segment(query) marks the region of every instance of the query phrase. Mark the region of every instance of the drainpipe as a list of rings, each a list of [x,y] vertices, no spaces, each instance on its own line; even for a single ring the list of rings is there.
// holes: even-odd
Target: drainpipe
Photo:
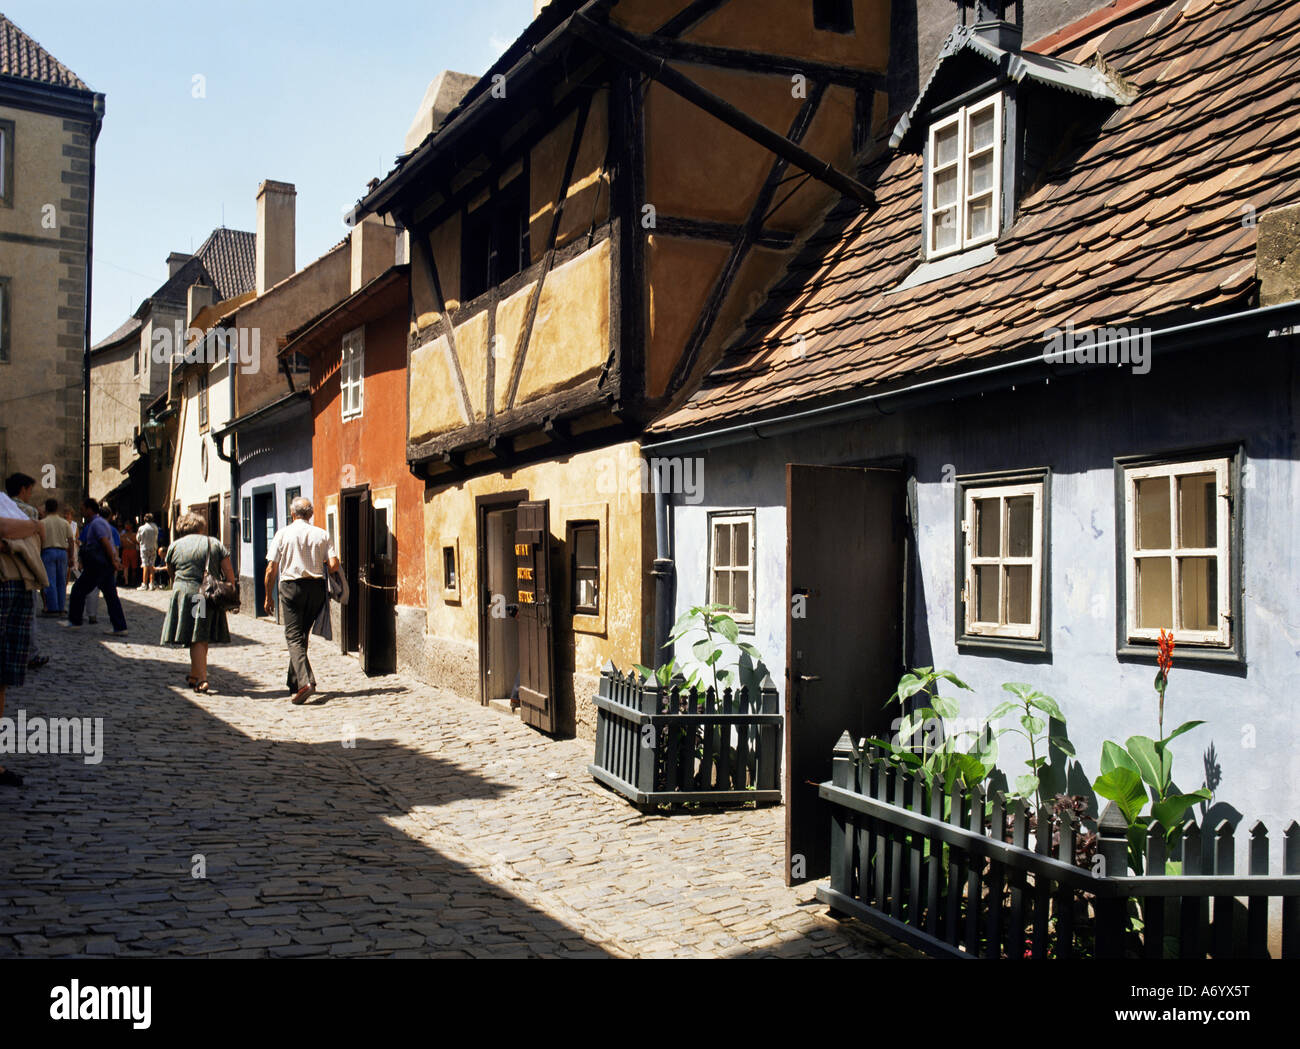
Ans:
[[[668,659],[667,648],[674,620],[675,582],[675,564],[671,555],[671,539],[669,493],[663,490],[662,465],[651,461],[655,502],[656,554],[651,573],[655,582],[655,610],[654,651],[649,665],[656,669]]]
[[[90,497],[89,477],[91,418],[91,333],[93,241],[96,159],[96,144],[101,130],[105,107],[104,95],[98,94],[93,98],[92,109],[93,113],[90,132],[90,155],[89,159],[85,279],[85,312],[83,342],[83,421],[81,487],[83,497]]]

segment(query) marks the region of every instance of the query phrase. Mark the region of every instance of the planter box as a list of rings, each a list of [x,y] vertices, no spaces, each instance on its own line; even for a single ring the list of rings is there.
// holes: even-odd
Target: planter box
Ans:
[[[755,697],[746,689],[725,689],[720,697],[711,689],[701,692],[676,683],[663,690],[655,680],[643,681],[634,671],[622,676],[610,662],[603,671],[595,703],[597,710],[595,757],[589,769],[594,778],[642,806],[689,802],[713,804],[780,803],[781,795],[782,716],[778,711],[778,695],[770,678],[766,678]]]

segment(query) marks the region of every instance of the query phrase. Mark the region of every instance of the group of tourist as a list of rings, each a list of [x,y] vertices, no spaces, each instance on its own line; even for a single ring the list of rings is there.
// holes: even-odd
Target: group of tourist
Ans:
[[[89,608],[91,624],[99,594],[103,596],[115,637],[129,632],[117,586],[120,573],[129,587],[134,567],[142,569],[139,590],[155,589],[155,571],[166,568],[173,588],[161,632],[160,644],[188,647],[190,663],[186,682],[198,693],[208,693],[208,646],[231,642],[227,612],[239,609],[205,597],[205,576],[237,588],[230,552],[217,538],[207,536],[207,520],[192,511],[175,521],[175,539],[160,549],[158,527],[149,514],[139,526],[120,529],[94,498],[81,500],[82,523],[79,529],[71,510],[48,498],[43,514],[30,503],[36,482],[29,474],[17,473],[8,476],[0,502],[0,718],[4,715],[6,689],[24,684],[27,672],[50,663],[36,629],[38,600],[44,602],[44,616],[57,617],[70,627],[80,627]],[[273,589],[278,582],[280,608],[289,654],[288,686],[292,703],[299,706],[316,691],[316,680],[307,656],[307,636],[330,598],[325,578],[340,568],[329,534],[310,523],[314,512],[310,500],[299,496],[291,504],[292,523],[276,532],[267,555],[265,612],[274,614]],[[0,765],[0,785],[21,786],[23,777]],[[66,592],[68,577],[75,576],[70,593]]]

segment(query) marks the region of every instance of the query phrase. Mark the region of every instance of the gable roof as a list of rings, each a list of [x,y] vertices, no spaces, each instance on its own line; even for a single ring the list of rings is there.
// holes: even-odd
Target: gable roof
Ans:
[[[186,304],[188,287],[199,284],[214,288],[214,302],[221,303],[253,291],[256,285],[255,262],[256,235],[252,233],[220,227],[212,232],[195,253],[171,276],[140,304],[132,317],[112,333],[92,347],[92,353],[107,348],[136,331],[154,303]]]
[[[0,74],[83,91],[90,91],[89,86],[0,12]]]
[[[1041,351],[1048,328],[1114,326],[1157,318],[1189,318],[1228,313],[1255,297],[1255,225],[1242,218],[1300,200],[1300,95],[1284,85],[1300,80],[1300,6],[1288,0],[1173,0],[1073,40],[1061,57],[1079,64],[1101,54],[1137,92],[1132,105],[1114,111],[1098,132],[1024,194],[1015,224],[1000,238],[994,257],[960,273],[897,291],[919,260],[923,161],[913,153],[887,153],[870,166],[863,180],[875,187],[879,205],[870,215],[841,202],[810,240],[785,277],[689,400],[651,426],[651,432],[687,432],[741,417],[758,420],[798,405],[832,403],[871,387],[889,387],[983,365],[1029,347]]]

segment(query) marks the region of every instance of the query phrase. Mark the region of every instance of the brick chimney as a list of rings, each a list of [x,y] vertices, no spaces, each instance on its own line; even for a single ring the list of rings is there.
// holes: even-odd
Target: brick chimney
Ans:
[[[193,258],[193,254],[186,254],[172,251],[166,259],[169,272],[169,278],[174,277],[177,273],[189,260]]]
[[[296,207],[296,188],[290,183],[266,180],[259,187],[257,194],[257,222],[255,255],[256,269],[256,292],[259,296],[295,271]]]
[[[351,271],[350,292],[354,292],[390,268],[395,263],[397,230],[394,226],[388,225],[375,216],[368,216],[350,232]]]
[[[1256,257],[1257,273],[1260,283],[1260,306],[1267,306],[1300,300],[1300,204],[1270,210],[1261,215],[1258,220]]]

